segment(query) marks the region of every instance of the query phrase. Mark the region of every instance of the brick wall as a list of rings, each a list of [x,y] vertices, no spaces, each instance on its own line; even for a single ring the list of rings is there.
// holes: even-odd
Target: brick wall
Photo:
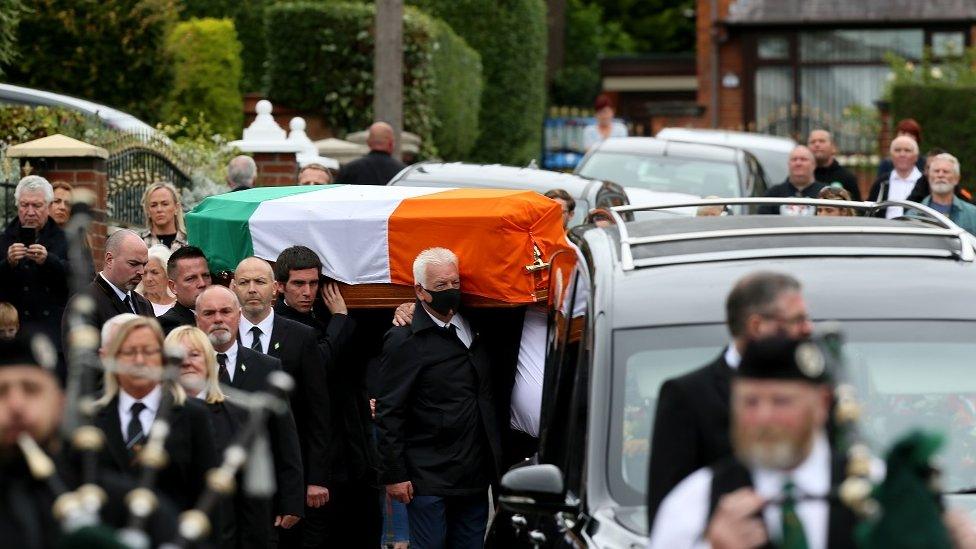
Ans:
[[[295,153],[259,153],[253,155],[257,168],[257,178],[254,184],[257,187],[297,185],[298,168]]]
[[[107,237],[106,229],[107,195],[107,174],[104,160],[100,158],[22,158],[22,165],[28,162],[34,167],[32,174],[42,176],[50,181],[63,180],[70,184],[76,189],[86,189],[94,193],[96,200],[93,209],[94,221],[89,229],[89,238],[96,270],[101,270],[104,253],[104,244]]]
[[[713,29],[711,9],[712,0],[698,0],[697,5],[696,34],[698,81],[698,103],[706,108],[701,118],[703,127],[710,127],[712,120],[712,49],[715,42],[719,43],[718,127],[728,129],[744,129],[743,110],[743,84],[745,79],[740,40],[729,36],[721,29]],[[729,72],[735,73],[739,77],[740,85],[735,88],[722,88],[721,83],[722,76]],[[719,20],[724,19],[733,0],[717,0]]]

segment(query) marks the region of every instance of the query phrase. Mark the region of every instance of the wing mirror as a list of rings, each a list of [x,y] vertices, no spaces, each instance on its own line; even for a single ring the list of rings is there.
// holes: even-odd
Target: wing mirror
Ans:
[[[532,515],[558,513],[562,512],[577,513],[579,509],[579,500],[566,494],[562,472],[553,464],[537,464],[512,469],[504,475],[501,481],[501,494],[498,500],[503,508],[513,513],[528,514]]]

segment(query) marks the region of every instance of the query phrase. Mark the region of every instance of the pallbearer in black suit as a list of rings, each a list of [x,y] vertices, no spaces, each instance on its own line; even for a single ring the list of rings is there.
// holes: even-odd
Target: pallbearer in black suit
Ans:
[[[95,310],[93,316],[93,324],[99,331],[108,319],[122,313],[132,313],[152,318],[154,314],[151,303],[134,291],[142,279],[148,259],[148,249],[143,241],[135,232],[121,228],[106,239],[103,268],[84,292],[95,301]],[[62,335],[68,334],[67,315],[62,318]],[[77,296],[73,296],[65,309],[70,311]],[[65,341],[64,349],[68,348]]]
[[[379,430],[379,447],[383,460],[382,479],[390,496],[408,505],[411,545],[421,548],[482,547],[488,516],[488,486],[497,479],[502,461],[500,436],[493,401],[489,359],[485,343],[459,313],[461,282],[456,255],[444,248],[432,248],[419,253],[413,267],[418,304],[411,326],[396,326],[387,333],[381,360],[376,418]]]
[[[172,253],[167,265],[167,274],[169,287],[176,297],[176,304],[158,319],[165,333],[169,333],[178,326],[193,326],[197,324],[194,311],[196,299],[204,289],[211,285],[211,275],[206,257],[201,249],[194,246],[183,246]]]
[[[274,499],[251,496],[244,493],[243,473],[238,475],[235,495],[222,503],[220,548],[225,549],[252,548],[266,548],[274,544],[273,526],[278,526],[287,529],[297,524],[304,512],[304,491],[297,433],[292,416],[287,414],[283,423],[271,418],[269,422],[269,437],[273,454],[277,489]],[[166,338],[166,345],[178,345],[184,352],[180,382],[189,397],[203,400],[212,413],[211,417],[215,429],[217,450],[222,454],[235,439],[238,432],[248,423],[249,411],[226,398],[220,388],[216,353],[206,334],[194,326],[182,326],[173,330]],[[282,425],[287,427],[283,433]]]
[[[169,416],[170,432],[165,445],[170,461],[158,476],[157,487],[181,509],[192,509],[204,487],[206,471],[217,465],[214,431],[206,407],[194,399],[187,399],[184,390],[177,385],[167,392],[158,380],[163,368],[163,334],[155,319],[139,317],[119,326],[103,350],[104,356],[126,371],[120,372],[106,371],[104,378],[104,393],[95,403],[100,408],[93,423],[105,433],[106,442],[101,461],[106,468],[132,475],[138,475],[137,458],[150,433],[151,428],[164,399],[168,399],[173,407]]]
[[[740,279],[729,294],[726,303],[726,318],[732,341],[724,351],[710,364],[664,383],[659,393],[652,437],[648,493],[649,524],[653,524],[655,513],[662,500],[673,487],[694,471],[730,455],[729,426],[729,381],[739,364],[741,355],[749,341],[777,334],[798,338],[808,338],[812,330],[799,282],[789,275],[770,272],[757,272]]]
[[[378,487],[378,461],[366,383],[365,359],[353,354],[363,349],[349,349],[356,323],[348,314],[343,298],[336,283],[320,284],[322,262],[314,251],[304,246],[292,246],[281,253],[275,262],[274,271],[280,297],[275,307],[275,318],[284,317],[312,327],[315,331],[328,374],[328,387],[332,405],[334,457],[330,490],[330,503],[325,507],[328,515],[327,540],[332,545],[350,548],[364,546],[370,541],[379,539],[382,533],[382,516],[379,502],[381,493]],[[315,311],[316,305],[324,305],[325,310]]]
[[[258,353],[263,353],[280,360],[285,371],[296,380],[296,388],[290,399],[300,437],[307,489],[306,499],[308,508],[302,530],[303,546],[319,546],[326,542],[327,528],[325,512],[320,509],[330,501],[331,465],[333,455],[331,415],[325,363],[318,347],[315,332],[312,328],[274,314],[273,305],[276,293],[276,285],[271,265],[263,259],[251,257],[243,260],[237,267],[231,287],[237,295],[242,309],[239,332],[239,339],[242,345]]]

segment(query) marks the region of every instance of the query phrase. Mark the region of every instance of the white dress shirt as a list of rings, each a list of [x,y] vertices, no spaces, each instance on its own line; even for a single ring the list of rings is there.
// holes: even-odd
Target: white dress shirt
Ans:
[[[236,371],[236,359],[238,352],[238,344],[236,339],[228,350],[223,352],[227,357],[226,367],[230,381],[233,381]],[[219,350],[215,355],[221,353]],[[219,370],[219,360],[218,362],[218,372]]]
[[[274,313],[273,307],[267,316],[257,324],[251,323],[242,313],[240,323],[239,332],[241,335],[241,341],[249,348],[253,348],[253,334],[251,330],[255,325],[263,332],[259,338],[262,346],[262,350],[264,354],[269,354],[269,348],[271,340],[271,333],[273,329]]]
[[[456,328],[457,336],[466,347],[470,348],[473,340],[472,332],[466,320],[459,313],[455,313],[449,322],[444,322],[431,315],[424,307],[420,307],[433,321],[436,325],[446,329],[448,325],[454,325]]]
[[[727,348],[724,354],[724,359],[728,366],[734,370],[738,368],[741,361],[741,356],[736,347],[734,343],[730,343]]]
[[[127,296],[129,299],[129,307],[131,312],[135,313],[134,303],[130,296],[128,292],[123,291],[107,279],[102,272],[99,272],[99,276],[111,287],[117,296],[120,302],[124,302]]]
[[[649,544],[649,549],[675,549],[709,547],[704,535],[707,526],[709,501],[713,473],[711,468],[705,467],[695,472],[676,486],[663,501],[656,517]],[[791,471],[767,469],[756,469],[752,471],[754,490],[763,498],[769,499],[781,496],[784,483],[789,479],[795,484],[795,496],[823,496],[829,493],[831,476],[831,458],[829,444],[825,433],[821,432],[816,435],[810,454],[802,463]],[[796,510],[803,527],[809,549],[827,549],[829,506],[824,498],[802,500],[796,503]],[[771,540],[778,540],[781,536],[781,506],[768,504],[763,511],[763,519]]]
[[[523,324],[515,380],[511,397],[511,427],[537,438],[539,434],[541,411],[541,404],[545,366],[545,353],[547,329],[547,312],[544,304],[534,304],[527,307]]]
[[[147,407],[141,411],[138,418],[142,426],[142,431],[145,437],[148,437],[151,426],[158,411],[161,402],[162,394],[162,388],[158,384],[152,391],[141,399],[137,399],[133,397],[120,388],[119,391],[118,410],[123,440],[127,440],[128,433],[127,429],[132,415],[131,409],[134,402],[141,402]]]
[[[898,174],[896,170],[892,170],[889,179],[889,184],[887,196],[879,198],[883,200],[905,200],[909,197],[917,182],[923,175],[916,166],[913,166],[912,171],[907,178],[901,178]],[[896,206],[898,207],[888,207],[886,211],[886,218],[890,219],[904,215],[904,207]]]

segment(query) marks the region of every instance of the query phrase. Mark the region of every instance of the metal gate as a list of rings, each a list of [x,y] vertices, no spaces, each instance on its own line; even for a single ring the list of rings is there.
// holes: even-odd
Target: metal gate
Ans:
[[[143,193],[148,186],[158,182],[169,182],[181,190],[190,186],[191,182],[188,171],[166,143],[155,137],[133,135],[120,142],[107,144],[110,155],[106,162],[108,183],[107,200],[107,214],[108,222],[127,227],[144,227],[146,222],[141,202]]]

